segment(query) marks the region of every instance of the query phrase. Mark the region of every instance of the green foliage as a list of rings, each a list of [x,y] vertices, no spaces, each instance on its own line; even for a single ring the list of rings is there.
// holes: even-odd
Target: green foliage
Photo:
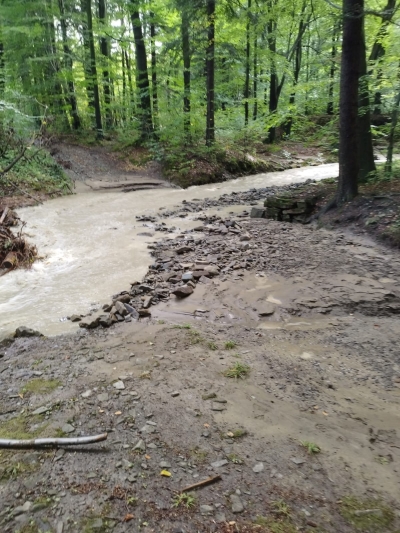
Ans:
[[[173,506],[176,507],[185,507],[189,509],[195,506],[196,502],[196,501],[195,497],[187,493],[182,493],[177,495],[174,499]]]
[[[360,500],[352,496],[350,496],[343,499],[340,510],[343,517],[358,530],[364,533],[377,533],[381,531],[388,531],[388,530],[394,521],[395,517],[393,510],[390,507],[380,500],[374,500],[370,499],[366,500]]]
[[[301,441],[301,443],[300,443],[307,451],[310,455],[315,454],[317,454],[321,452],[321,448],[316,444],[312,442],[306,441]]]
[[[237,342],[233,340],[230,340],[225,342],[225,349],[229,350],[233,349],[237,346]]]
[[[242,379],[246,377],[249,373],[250,372],[250,368],[248,365],[240,363],[241,362],[236,362],[233,366],[224,373],[225,376],[231,378],[237,379],[242,378]]]

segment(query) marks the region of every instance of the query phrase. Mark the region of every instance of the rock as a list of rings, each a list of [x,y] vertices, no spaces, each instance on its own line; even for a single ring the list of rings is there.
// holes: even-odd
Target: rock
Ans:
[[[209,514],[213,512],[214,510],[214,508],[212,506],[208,505],[200,505],[200,513],[203,514]]]
[[[74,314],[72,316],[71,314],[70,321],[73,322],[77,322],[81,321],[81,316]]]
[[[259,316],[269,316],[275,313],[275,306],[271,303],[267,302],[265,302],[260,307],[258,311]]]
[[[15,508],[14,508],[13,512],[14,516],[20,515],[20,514],[24,513],[29,512],[33,504],[29,501],[26,501],[24,504]]]
[[[205,284],[209,284],[213,282],[208,278],[204,276],[202,276],[199,278],[199,282]]]
[[[66,423],[61,428],[62,432],[69,434],[75,431],[75,427],[70,424]]]
[[[232,494],[230,497],[232,514],[233,513],[236,514],[243,512],[244,508],[244,506],[241,500],[237,494]]]
[[[226,517],[225,513],[221,512],[217,512],[219,513],[216,513],[215,518],[216,523],[225,523],[226,521]]]
[[[185,272],[182,276],[182,281],[191,281],[193,278],[193,273],[191,272]]]
[[[214,277],[219,275],[219,268],[216,266],[213,265],[209,266],[205,266],[204,271],[205,269],[207,273],[208,271],[208,276],[213,277]]]
[[[117,300],[114,304],[115,307],[118,313],[119,314],[123,317],[125,317],[128,313],[128,311],[123,303]]]
[[[133,450],[138,450],[144,452],[146,451],[146,446],[144,441],[143,440],[139,440],[135,446],[134,446]]]
[[[32,415],[40,415],[45,413],[51,409],[51,407],[49,406],[43,406],[36,409],[36,410],[32,412]]]
[[[211,463],[211,467],[215,468],[219,468],[223,466],[224,466],[229,463],[229,461],[225,459],[224,459]]]
[[[212,405],[211,410],[214,411],[222,411],[226,410],[226,406],[225,405],[221,403],[213,402]]]
[[[63,533],[64,529],[64,525],[62,521],[58,521],[60,522],[57,522],[56,531],[56,533]]]
[[[124,293],[124,294],[118,296],[112,299],[115,306],[116,302],[125,303],[129,303],[131,298],[129,294],[128,293]]]
[[[79,321],[79,327],[87,329],[94,329],[98,327],[100,322],[100,317],[104,317],[105,315],[96,314],[94,315],[85,317],[80,323]]]
[[[301,464],[305,463],[305,460],[304,460],[300,458],[292,458],[290,459],[294,464],[299,465],[303,465]]]
[[[264,464],[261,462],[255,465],[252,470],[254,471],[252,472],[258,473],[262,472],[264,469]]]
[[[151,312],[147,309],[143,309],[143,308],[138,310],[139,316],[140,317],[142,318],[151,317]]]
[[[41,337],[43,337],[43,334],[38,331],[32,329],[25,326],[21,326],[16,329],[14,336],[15,338],[32,337],[36,336]]]
[[[205,277],[209,277],[210,275],[210,273],[206,270],[195,270],[191,273],[193,274],[193,278],[198,279],[204,276]]]
[[[179,287],[175,289],[172,293],[173,294],[179,298],[183,298],[188,296],[194,292],[192,287],[191,287],[187,285],[185,286]]]
[[[81,394],[82,399],[83,398],[88,398],[93,394],[92,390],[88,390]]]
[[[180,392],[176,391],[172,392],[171,395],[172,397],[176,397],[180,395]]]
[[[108,401],[109,397],[108,393],[102,393],[97,395],[97,400],[101,402],[103,402]]]
[[[148,297],[144,300],[143,305],[143,309],[147,309],[151,306],[152,300],[152,296],[151,296],[149,297]]]
[[[124,383],[120,380],[119,380],[114,383],[113,382],[113,387],[118,390],[124,390],[125,388],[125,387]]]
[[[250,241],[251,239],[251,238],[250,234],[246,233],[244,233],[240,236],[239,240],[242,241]]]
[[[193,248],[189,246],[182,246],[175,250],[178,255],[181,255],[188,252],[193,251]]]
[[[171,464],[169,462],[165,461],[161,461],[159,464],[160,468],[164,469],[168,469],[171,468]]]
[[[265,218],[265,208],[259,207],[252,207],[250,214],[250,218]]]
[[[124,303],[125,307],[129,314],[135,319],[139,318],[139,314],[137,310],[129,304],[128,303]]]
[[[98,319],[98,323],[103,327],[109,327],[114,323],[112,317],[104,314],[105,315],[100,315]]]

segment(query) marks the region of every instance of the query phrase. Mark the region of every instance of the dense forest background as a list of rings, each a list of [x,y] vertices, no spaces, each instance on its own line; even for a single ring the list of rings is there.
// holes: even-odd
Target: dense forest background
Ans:
[[[272,143],[281,138],[303,138],[310,125],[329,126],[336,132],[338,128],[339,86],[345,18],[341,6],[326,0],[72,0],[2,0],[0,4],[0,102],[2,126],[17,132],[38,129],[59,133],[94,134],[98,139],[117,134],[120,140],[138,144],[149,143],[159,154],[168,146],[196,145],[210,147],[216,143],[226,147],[242,142]],[[363,131],[367,136],[380,134],[368,125],[383,122],[398,110],[400,94],[400,21],[395,0],[371,0],[359,16],[361,28],[358,98],[359,121],[367,120]],[[372,169],[366,164],[364,175]]]

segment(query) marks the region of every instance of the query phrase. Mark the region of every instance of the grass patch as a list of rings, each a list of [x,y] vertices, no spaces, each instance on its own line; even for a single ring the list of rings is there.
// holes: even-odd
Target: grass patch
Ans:
[[[309,454],[316,454],[321,452],[321,448],[316,444],[312,442],[306,441],[301,441],[300,444],[306,449]]]
[[[41,533],[41,532],[37,524],[32,520],[27,524],[26,524],[16,531],[16,533]]]
[[[258,516],[254,522],[255,525],[266,529],[261,530],[266,532],[264,533],[296,533],[300,530],[296,526],[289,521],[285,520],[276,520],[269,517]]]
[[[233,453],[232,453],[227,456],[227,457],[229,461],[235,464],[243,464],[244,462],[239,456]]]
[[[173,329],[180,329],[191,330],[192,328],[191,324],[185,323],[187,324],[183,324],[175,325],[174,324]]]
[[[20,392],[22,394],[30,393],[37,394],[47,394],[55,390],[62,383],[58,380],[46,380],[41,378],[37,378],[31,380],[24,385]]]
[[[190,344],[194,345],[202,343],[204,340],[204,339],[201,335],[201,333],[196,330],[192,329],[188,331],[189,336]]]
[[[208,451],[204,450],[201,449],[196,447],[192,450],[191,450],[190,454],[193,460],[195,460],[197,463],[201,464],[205,462],[208,456]]]
[[[343,517],[358,530],[367,533],[374,533],[388,530],[394,521],[395,517],[394,513],[391,508],[383,503],[382,501],[369,499],[365,500],[359,500],[352,496],[350,496],[343,499],[340,511]]]
[[[231,378],[237,379],[241,378],[243,379],[248,375],[250,371],[250,367],[248,365],[238,362],[236,362],[233,366],[224,373],[225,376]]]
[[[218,344],[213,341],[209,341],[208,343],[207,341],[207,346],[210,350],[214,351],[218,349]]]
[[[28,417],[22,414],[20,415],[0,423],[0,438],[7,439],[30,439],[38,437],[46,428],[47,424],[44,425],[31,432],[30,427],[42,421],[41,415],[30,416]]]
[[[229,350],[233,349],[237,346],[237,342],[232,340],[230,340],[225,342],[225,349]]]
[[[271,502],[271,505],[273,509],[274,514],[275,514],[286,519],[292,518],[291,517],[291,510],[289,505],[283,500],[279,500]]]
[[[196,498],[193,496],[187,493],[183,493],[176,495],[176,496],[173,501],[173,506],[177,508],[180,507],[185,507],[189,509],[195,506],[196,502]]]
[[[9,464],[2,469],[0,466],[0,480],[5,481],[15,479],[24,474],[33,472],[38,468],[39,464],[35,463],[14,462]]]

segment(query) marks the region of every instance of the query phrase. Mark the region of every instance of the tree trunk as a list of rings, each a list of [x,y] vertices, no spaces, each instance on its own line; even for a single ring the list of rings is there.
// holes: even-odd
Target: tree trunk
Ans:
[[[150,16],[151,22],[150,26],[151,48],[151,66],[152,88],[153,114],[154,126],[156,130],[158,127],[158,97],[157,74],[157,61],[155,41],[156,39],[156,30],[154,22],[154,13],[150,11]]]
[[[206,121],[206,143],[208,147],[215,143],[215,104],[214,100],[215,96],[215,16],[216,0],[207,0],[207,13],[208,35],[208,40],[206,52],[206,74],[207,72],[206,85],[207,112]]]
[[[253,49],[254,47],[253,56],[253,120],[256,121],[258,116],[258,87],[258,46],[257,35],[255,35]]]
[[[90,70],[93,92],[93,101],[94,105],[96,129],[98,138],[103,138],[103,129],[101,112],[99,91],[97,75],[97,71],[95,50],[93,32],[92,7],[92,0],[85,0],[86,5],[87,25],[87,33],[89,45],[90,59]]]
[[[133,10],[131,13],[131,18],[135,43],[137,77],[137,81],[139,96],[139,111],[141,126],[141,140],[142,142],[149,138],[153,133],[153,127],[151,105],[150,88],[148,72],[146,49],[144,40],[137,0],[130,0],[133,6]]]
[[[362,24],[362,42],[360,48],[359,85],[358,112],[357,135],[358,147],[359,167],[358,182],[365,182],[370,173],[376,172],[376,168],[374,158],[373,151],[370,116],[370,107],[369,90],[367,76],[366,52],[364,26],[364,18]]]
[[[277,25],[276,21],[271,18],[268,22],[267,27],[268,37],[267,35],[268,48],[271,55],[270,64],[270,72],[269,95],[269,113],[273,115],[276,111],[278,106],[278,78],[276,70],[275,53],[276,55],[276,33]],[[276,127],[274,126],[269,129],[268,142],[273,143],[276,137]],[[271,2],[269,4],[271,7]]]
[[[4,50],[4,46],[3,42],[0,42],[0,98],[4,98],[5,86],[5,69]]]
[[[181,33],[182,43],[183,65],[183,71],[184,93],[183,92],[184,131],[188,136],[190,141],[191,119],[191,56],[190,52],[189,29],[190,22],[187,7],[183,5],[181,13]]]
[[[331,60],[330,72],[329,75],[330,79],[328,93],[328,98],[329,96],[327,107],[327,115],[334,115],[334,83],[336,68],[337,44],[337,42],[340,30],[340,23],[335,23],[334,25],[332,37]]]
[[[94,113],[95,108],[93,88],[93,81],[91,75],[90,46],[90,42],[88,37],[87,18],[87,13],[86,0],[80,0],[80,7],[82,15],[82,36],[84,52],[84,61],[83,65],[85,80],[85,86],[88,102],[88,106],[90,111]]]
[[[339,151],[339,176],[336,200],[338,205],[351,200],[358,194],[358,185],[357,181],[359,170],[359,164],[357,140],[358,98],[358,86],[360,63],[360,55],[362,47],[363,31],[363,20],[364,0],[343,0],[343,25],[342,56],[340,86],[340,128]]]
[[[298,37],[296,41],[295,54],[295,62],[293,76],[293,89],[290,96],[289,101],[290,115],[285,128],[286,135],[290,137],[293,120],[292,115],[292,108],[294,107],[296,95],[296,87],[298,83],[299,76],[301,67],[302,55],[302,38],[304,31],[304,21],[302,17],[299,23]],[[302,16],[303,16],[306,5],[304,2],[302,10]]]
[[[110,46],[109,39],[105,36],[100,36],[100,52],[103,57],[104,66],[102,70],[103,78],[103,91],[104,97],[105,119],[105,124],[107,129],[111,129],[113,121],[111,106],[111,80],[109,72],[110,50]],[[98,0],[98,8],[100,27],[104,27],[106,24],[106,4],[105,0]]]
[[[385,165],[385,172],[391,175],[392,171],[392,166],[394,143],[394,137],[395,131],[398,121],[399,116],[400,98],[400,89],[395,100],[393,110],[392,110],[390,131],[388,140],[388,144],[387,159]],[[399,80],[400,78],[400,63],[399,65]]]
[[[382,21],[369,57],[369,62],[377,62],[385,53],[385,49],[382,43],[387,33],[388,26],[394,14],[396,6],[396,0],[389,0],[383,11]],[[380,90],[376,90],[374,97],[374,114],[381,114],[382,96]],[[377,70],[377,81],[381,80],[382,76],[382,70],[378,65]],[[373,71],[372,69],[369,73],[371,75]]]
[[[245,125],[248,125],[249,117],[249,110],[250,88],[250,60],[251,48],[250,41],[251,37],[250,34],[251,12],[251,0],[248,0],[247,9],[246,35],[246,55],[245,78],[244,97],[245,121]]]
[[[135,96],[134,89],[132,80],[131,67],[131,61],[127,51],[126,49],[124,52],[125,57],[125,61],[127,72],[128,81],[130,98],[130,107],[134,107],[132,108],[135,109],[135,99],[134,94]]]
[[[70,106],[73,129],[78,130],[81,128],[81,121],[79,116],[73,76],[73,63],[71,51],[68,44],[67,27],[65,15],[65,11],[64,0],[58,0],[60,15],[60,21],[63,44],[64,60],[65,67],[68,72],[68,79],[67,83],[68,89],[68,93],[67,100]]]

